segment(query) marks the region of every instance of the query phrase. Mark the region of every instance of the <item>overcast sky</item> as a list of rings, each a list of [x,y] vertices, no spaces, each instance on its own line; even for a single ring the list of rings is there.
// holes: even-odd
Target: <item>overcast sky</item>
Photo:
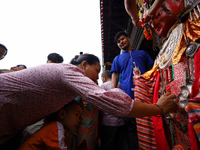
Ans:
[[[81,51],[94,54],[102,61],[101,35],[100,12],[100,7],[99,0],[5,0],[1,1],[0,18],[0,42],[6,46],[8,50],[8,54],[4,59],[0,61],[0,68],[7,69],[18,64],[25,64],[28,68],[34,66],[46,63],[48,54],[54,52],[58,53],[64,57],[64,63],[68,63],[71,59]]]

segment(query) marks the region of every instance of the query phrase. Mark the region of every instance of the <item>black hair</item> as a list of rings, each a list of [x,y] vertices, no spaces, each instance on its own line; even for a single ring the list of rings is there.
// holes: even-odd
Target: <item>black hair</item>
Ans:
[[[106,77],[110,79],[112,76],[111,72],[108,70],[104,70],[101,76],[104,77]]]
[[[6,52],[4,56],[6,56],[8,50],[7,49],[3,44],[0,44],[0,47],[4,49]]]
[[[92,65],[96,63],[97,61],[99,63],[100,62],[98,57],[92,54],[84,53],[86,54],[83,54],[79,56],[76,55],[70,62],[70,64],[77,65],[81,64],[83,61],[87,61],[89,65]]]
[[[46,124],[52,121],[57,121],[57,120],[59,113],[60,110],[63,109],[67,111],[73,104],[77,104],[78,105],[83,109],[83,105],[80,101],[73,99],[73,100],[65,105],[59,110],[45,117],[44,120],[45,124]]]
[[[62,56],[60,54],[56,53],[51,53],[47,56],[48,57],[46,58],[54,63],[62,63],[64,60]]]
[[[117,45],[117,40],[118,40],[120,36],[124,35],[125,37],[129,37],[127,33],[124,31],[120,31],[115,35],[114,40],[114,41]]]
[[[28,68],[23,64],[19,64],[19,65],[16,66],[18,67],[23,66],[24,68]]]

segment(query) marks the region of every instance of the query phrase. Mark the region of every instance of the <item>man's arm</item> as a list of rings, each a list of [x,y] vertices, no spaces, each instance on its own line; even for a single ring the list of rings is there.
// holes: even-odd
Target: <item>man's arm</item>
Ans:
[[[130,16],[132,17],[133,21],[132,20],[133,24],[137,27],[139,27],[142,25],[139,22],[137,11],[137,5],[136,0],[124,0],[124,3],[126,11],[129,15]],[[146,14],[148,13],[146,13],[144,18],[141,20],[145,23],[149,22],[151,18],[150,15],[153,15],[155,12],[162,4],[165,0],[155,0],[155,1],[148,11],[149,16]]]
[[[137,7],[136,0],[124,0],[124,3],[126,11],[131,18],[132,18],[132,22],[135,26],[139,28],[140,26],[141,28],[141,25],[139,21],[139,18],[137,12]]]
[[[118,83],[119,79],[119,73],[115,72],[113,72],[112,77],[112,88],[117,88]]]

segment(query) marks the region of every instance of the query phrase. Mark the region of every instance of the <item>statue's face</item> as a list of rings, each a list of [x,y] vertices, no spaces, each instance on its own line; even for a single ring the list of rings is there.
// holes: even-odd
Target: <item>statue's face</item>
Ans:
[[[155,31],[157,34],[163,37],[166,37],[167,34],[170,29],[175,23],[178,20],[177,17],[179,14],[184,8],[184,0],[165,0],[164,3],[164,4],[168,10],[167,12],[161,7],[157,9],[155,13],[153,14],[152,21]]]

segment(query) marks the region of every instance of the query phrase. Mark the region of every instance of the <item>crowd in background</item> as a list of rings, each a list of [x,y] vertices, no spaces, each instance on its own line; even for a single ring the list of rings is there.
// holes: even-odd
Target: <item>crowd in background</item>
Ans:
[[[133,49],[130,43],[130,39],[126,32],[120,30],[114,37],[115,44],[121,49],[121,53],[114,58],[111,65],[111,70],[104,70],[100,76],[103,83],[101,86],[98,85],[99,75],[101,69],[99,58],[92,54],[85,54],[82,52],[71,59],[70,64],[63,64],[64,57],[55,52],[48,55],[46,64],[31,68],[27,68],[25,64],[19,64],[8,69],[0,69],[0,76],[0,149],[17,149],[21,150],[36,149],[55,149],[53,148],[72,150],[140,150],[139,146],[143,146],[147,149],[169,149],[169,142],[173,143],[170,148],[175,149],[183,145],[189,149],[191,147],[198,147],[194,130],[199,137],[198,127],[193,129],[191,124],[192,123],[199,123],[199,119],[189,118],[192,121],[185,123],[188,129],[183,130],[185,136],[180,136],[181,141],[174,141],[167,142],[164,131],[164,127],[161,123],[164,115],[175,112],[179,110],[179,98],[175,95],[178,90],[173,87],[166,89],[159,80],[164,79],[161,75],[163,68],[153,62],[150,56],[143,50],[137,50]],[[156,27],[155,30],[157,34],[167,38],[170,30],[174,30],[179,26],[174,22],[181,23],[177,19],[177,13],[187,11],[183,5],[183,0],[179,1],[169,0],[155,0],[152,6],[148,6],[148,10],[140,11],[145,16],[138,18],[136,0],[124,0],[125,8],[135,26],[140,27],[146,23]],[[186,48],[188,46],[189,32],[193,32],[188,24],[180,34],[186,36],[187,39],[181,38],[177,47],[178,52],[174,53],[180,56],[174,66],[185,61],[187,59],[180,59],[185,55],[182,47]],[[152,117],[154,121],[151,125],[153,132],[142,135],[150,126],[136,126],[136,118]],[[192,94],[196,94],[192,102],[196,101],[199,105],[199,78],[200,74],[197,68],[195,71],[195,87]],[[194,54],[194,65],[198,67],[200,54],[198,46]],[[4,45],[0,44],[0,60],[4,58],[8,51]],[[183,12],[181,21],[190,23],[189,19],[187,20]],[[186,121],[188,115],[185,108],[183,117]],[[145,75],[150,77],[143,80],[144,84],[139,81]],[[175,79],[179,81],[182,77],[179,72]],[[193,105],[199,110],[199,106],[190,103],[192,107],[187,109],[193,110]],[[174,132],[171,136],[175,135],[180,130],[169,129]],[[166,63],[164,50],[162,49],[164,63]],[[199,18],[190,24],[192,24],[197,21],[196,25],[199,25]],[[139,143],[141,138],[146,145]],[[187,145],[183,142],[183,138],[188,141]],[[142,99],[149,99],[149,102],[142,101]],[[199,43],[199,35],[195,41]],[[140,127],[140,136],[138,131],[137,127]],[[187,135],[186,130],[188,131],[191,137]],[[193,26],[195,30],[200,27]],[[150,80],[153,78],[158,78],[158,80]],[[150,76],[156,72],[156,76]],[[176,125],[181,131],[180,127],[177,123]],[[158,141],[166,141],[163,145],[163,143]],[[157,88],[151,88],[152,85]],[[158,25],[163,22],[162,26]],[[180,88],[181,84],[176,87]],[[141,94],[138,99],[137,95]],[[176,5],[177,9],[173,9]],[[173,50],[169,46],[168,49]],[[188,68],[180,70],[188,70]],[[182,145],[178,142],[182,141]],[[174,140],[169,138],[167,140]]]
[[[90,150],[97,149],[108,150],[112,150],[138,149],[137,136],[136,124],[134,118],[123,118],[114,116],[109,114],[105,112],[100,111],[92,106],[85,103],[83,111],[80,115],[82,119],[81,124],[74,130],[69,130],[65,127],[65,137],[68,139],[66,143],[67,143],[68,150],[75,150],[78,146],[78,149],[86,149]],[[113,86],[112,79],[112,74],[114,75],[114,80],[119,82],[113,84],[118,88],[120,88],[119,76],[121,68],[116,68],[115,63],[120,63],[124,60],[115,60],[118,58],[115,58],[113,67],[111,71],[107,70],[104,70],[101,76],[102,83],[101,87],[106,90],[110,90]],[[10,148],[16,149],[27,140],[32,135],[42,128],[45,124],[45,119],[41,119],[41,120],[27,127],[14,138],[15,144]],[[132,54],[130,65],[124,70],[129,72],[129,77],[125,77],[129,80],[127,80],[125,85],[123,79],[121,79],[122,85],[121,89],[126,90],[124,91],[130,90],[128,94],[134,99],[132,92],[133,92],[134,85],[132,79],[133,74],[131,74],[132,67],[136,62],[137,64],[140,62],[132,61],[136,59],[137,54]],[[115,39],[116,43],[120,48],[126,52],[130,50],[132,52],[132,47],[130,46],[129,39],[128,35],[124,32],[120,32],[116,34]],[[63,56],[57,53],[50,53],[47,57],[47,63],[63,63]],[[7,69],[1,69],[2,73],[6,73],[23,70],[28,68],[24,64],[20,64]],[[138,65],[143,69],[142,72],[143,73],[151,66],[153,62],[147,54],[145,54],[151,62],[146,63],[150,65],[144,69],[146,65],[142,66],[142,64]],[[6,56],[7,52],[7,48],[3,45],[1,45],[2,55],[2,59]],[[27,149],[27,145],[19,147],[21,149]],[[80,97],[76,100],[83,104]],[[119,59],[126,59],[127,56],[119,55],[124,57]],[[84,52],[79,52],[81,56]],[[74,57],[79,57],[79,54]],[[6,52],[2,53],[4,49]],[[122,77],[124,78],[123,72]],[[129,86],[127,83],[130,82]],[[136,142],[131,142],[131,140],[134,141]],[[124,85],[126,88],[123,88]]]
[[[48,87],[54,86],[53,90],[58,88],[57,92],[63,92],[60,88],[65,84],[71,88],[76,85],[80,88],[79,95],[74,100],[76,104],[70,102],[55,112],[49,114],[49,111],[45,111],[48,115],[41,114],[39,115],[35,114],[42,110],[33,105],[35,100],[42,99],[39,103],[45,100],[51,102],[50,99],[53,98],[60,101],[67,99],[63,97],[61,98],[53,91],[48,94],[45,98],[40,96],[34,99],[34,90],[29,92],[26,98],[19,97],[14,94],[12,99],[14,103],[19,100],[29,101],[35,110],[34,114],[37,119],[36,121],[27,120],[27,126],[22,122],[23,116],[18,116],[18,123],[22,125],[18,127],[10,123],[10,119],[9,115],[15,115],[10,112],[10,108],[2,109],[2,115],[0,115],[3,119],[7,118],[2,126],[3,128],[7,122],[7,128],[11,125],[11,130],[12,137],[7,139],[2,137],[0,149],[17,149],[21,150],[45,148],[50,149],[55,146],[70,150],[115,150],[128,150],[139,149],[135,117],[140,116],[163,114],[175,107],[172,99],[175,96],[168,94],[162,97],[160,104],[142,104],[134,100],[134,79],[147,71],[152,66],[153,62],[149,56],[145,51],[137,51],[132,48],[129,42],[130,40],[128,36],[125,32],[121,31],[115,35],[115,41],[119,48],[123,50],[123,53],[119,55],[113,60],[113,64],[111,70],[104,70],[101,76],[102,83],[101,87],[97,87],[98,83],[100,68],[99,58],[91,54],[84,54],[81,52],[72,59],[69,64],[65,66],[70,68],[63,68],[62,64],[64,59],[60,54],[54,53],[50,53],[47,57],[46,65],[42,65],[38,67],[28,68],[23,64],[16,65],[8,69],[2,69],[2,82],[8,77],[12,80],[5,80],[10,85],[15,84],[18,88],[10,91],[18,94],[18,89],[26,83],[28,88],[30,88],[27,82],[38,84],[35,88],[39,88],[38,95],[36,91],[36,97],[41,94],[48,93]],[[86,93],[82,95],[83,89],[93,90],[94,86],[98,89],[97,93],[105,93],[102,97],[94,92],[95,100]],[[76,66],[82,69],[84,73],[91,81],[84,82],[84,78],[76,74]],[[0,46],[0,55],[2,60],[6,55],[8,50],[2,43]],[[56,77],[62,72],[70,72],[70,69],[74,70],[70,73],[64,73],[63,76],[68,76],[59,81]],[[4,101],[1,102],[1,108],[7,103],[5,93],[2,93]],[[19,128],[20,130],[12,133],[12,128]],[[60,82],[65,82],[57,87],[53,85]],[[56,102],[53,99],[52,111]],[[142,109],[137,109],[135,114],[135,106]],[[8,90],[10,87],[3,83]],[[116,88],[123,90],[121,91],[115,91]],[[27,109],[28,105],[24,105],[26,111]],[[111,93],[108,98],[106,93]],[[170,103],[170,105],[164,105],[164,103]],[[28,96],[33,94],[32,98]],[[22,108],[20,112],[24,113]],[[23,92],[27,92],[22,88]],[[65,95],[68,95],[67,90]],[[70,81],[63,81],[66,79]],[[44,85],[43,83],[51,85]],[[141,111],[144,109],[148,111]],[[41,118],[40,115],[45,117]],[[49,80],[47,83],[45,80]],[[80,83],[84,85],[82,87]],[[44,86],[46,88],[39,87]]]
[[[2,149],[14,149],[25,150],[34,148],[35,149],[43,147],[49,149],[51,149],[52,144],[63,148],[67,147],[68,150],[96,150],[118,150],[127,150],[138,149],[137,130],[135,119],[135,117],[118,117],[107,111],[101,111],[105,108],[99,106],[99,109],[90,104],[80,96],[78,96],[73,100],[78,102],[72,106],[68,103],[57,111],[45,116],[36,122],[25,127],[19,131],[10,139],[4,142],[0,147]],[[134,78],[136,78],[148,70],[152,66],[153,62],[145,51],[137,51],[133,49],[130,44],[128,35],[125,32],[121,31],[115,35],[116,44],[123,50],[123,53],[119,55],[113,60],[113,64],[111,70],[104,70],[101,76],[102,83],[101,88],[109,92],[112,88],[117,88],[121,89],[130,96],[128,108],[133,104],[134,94]],[[100,68],[99,59],[95,56],[91,54],[83,54],[81,51],[80,54],[75,56],[69,63],[81,67],[85,72],[86,76],[93,80],[94,83],[98,85],[98,83]],[[19,64],[8,69],[2,69],[1,75],[2,74],[10,76],[14,75],[14,72],[18,72],[20,77],[20,72],[28,68],[23,64]],[[51,64],[62,64],[64,59],[60,54],[54,53],[50,53],[47,57],[46,65]],[[8,50],[5,46],[1,44],[0,48],[1,60],[6,56]],[[160,105],[153,105],[157,107],[156,112],[151,111],[152,115],[158,113],[163,115],[164,112]],[[48,79],[48,75],[51,76],[51,73],[45,72],[45,68],[41,70],[47,75],[44,78]],[[32,76],[41,82],[41,76],[37,79],[34,75]],[[122,104],[125,99],[120,97]],[[138,113],[132,115],[134,116],[141,115]],[[25,73],[25,76],[29,77],[28,73]],[[114,93],[110,97],[116,97]],[[143,115],[151,115],[149,112]],[[55,143],[54,139],[60,139]],[[112,102],[112,105],[116,103],[118,105],[116,102]],[[97,96],[97,100],[101,97]],[[73,110],[69,108],[73,106]],[[49,65],[52,66],[59,66],[57,65]],[[123,63],[125,59],[127,62]],[[38,74],[34,70],[34,73]],[[56,72],[56,70],[51,70]],[[52,91],[52,96],[54,96]],[[109,105],[105,107],[110,107]]]

